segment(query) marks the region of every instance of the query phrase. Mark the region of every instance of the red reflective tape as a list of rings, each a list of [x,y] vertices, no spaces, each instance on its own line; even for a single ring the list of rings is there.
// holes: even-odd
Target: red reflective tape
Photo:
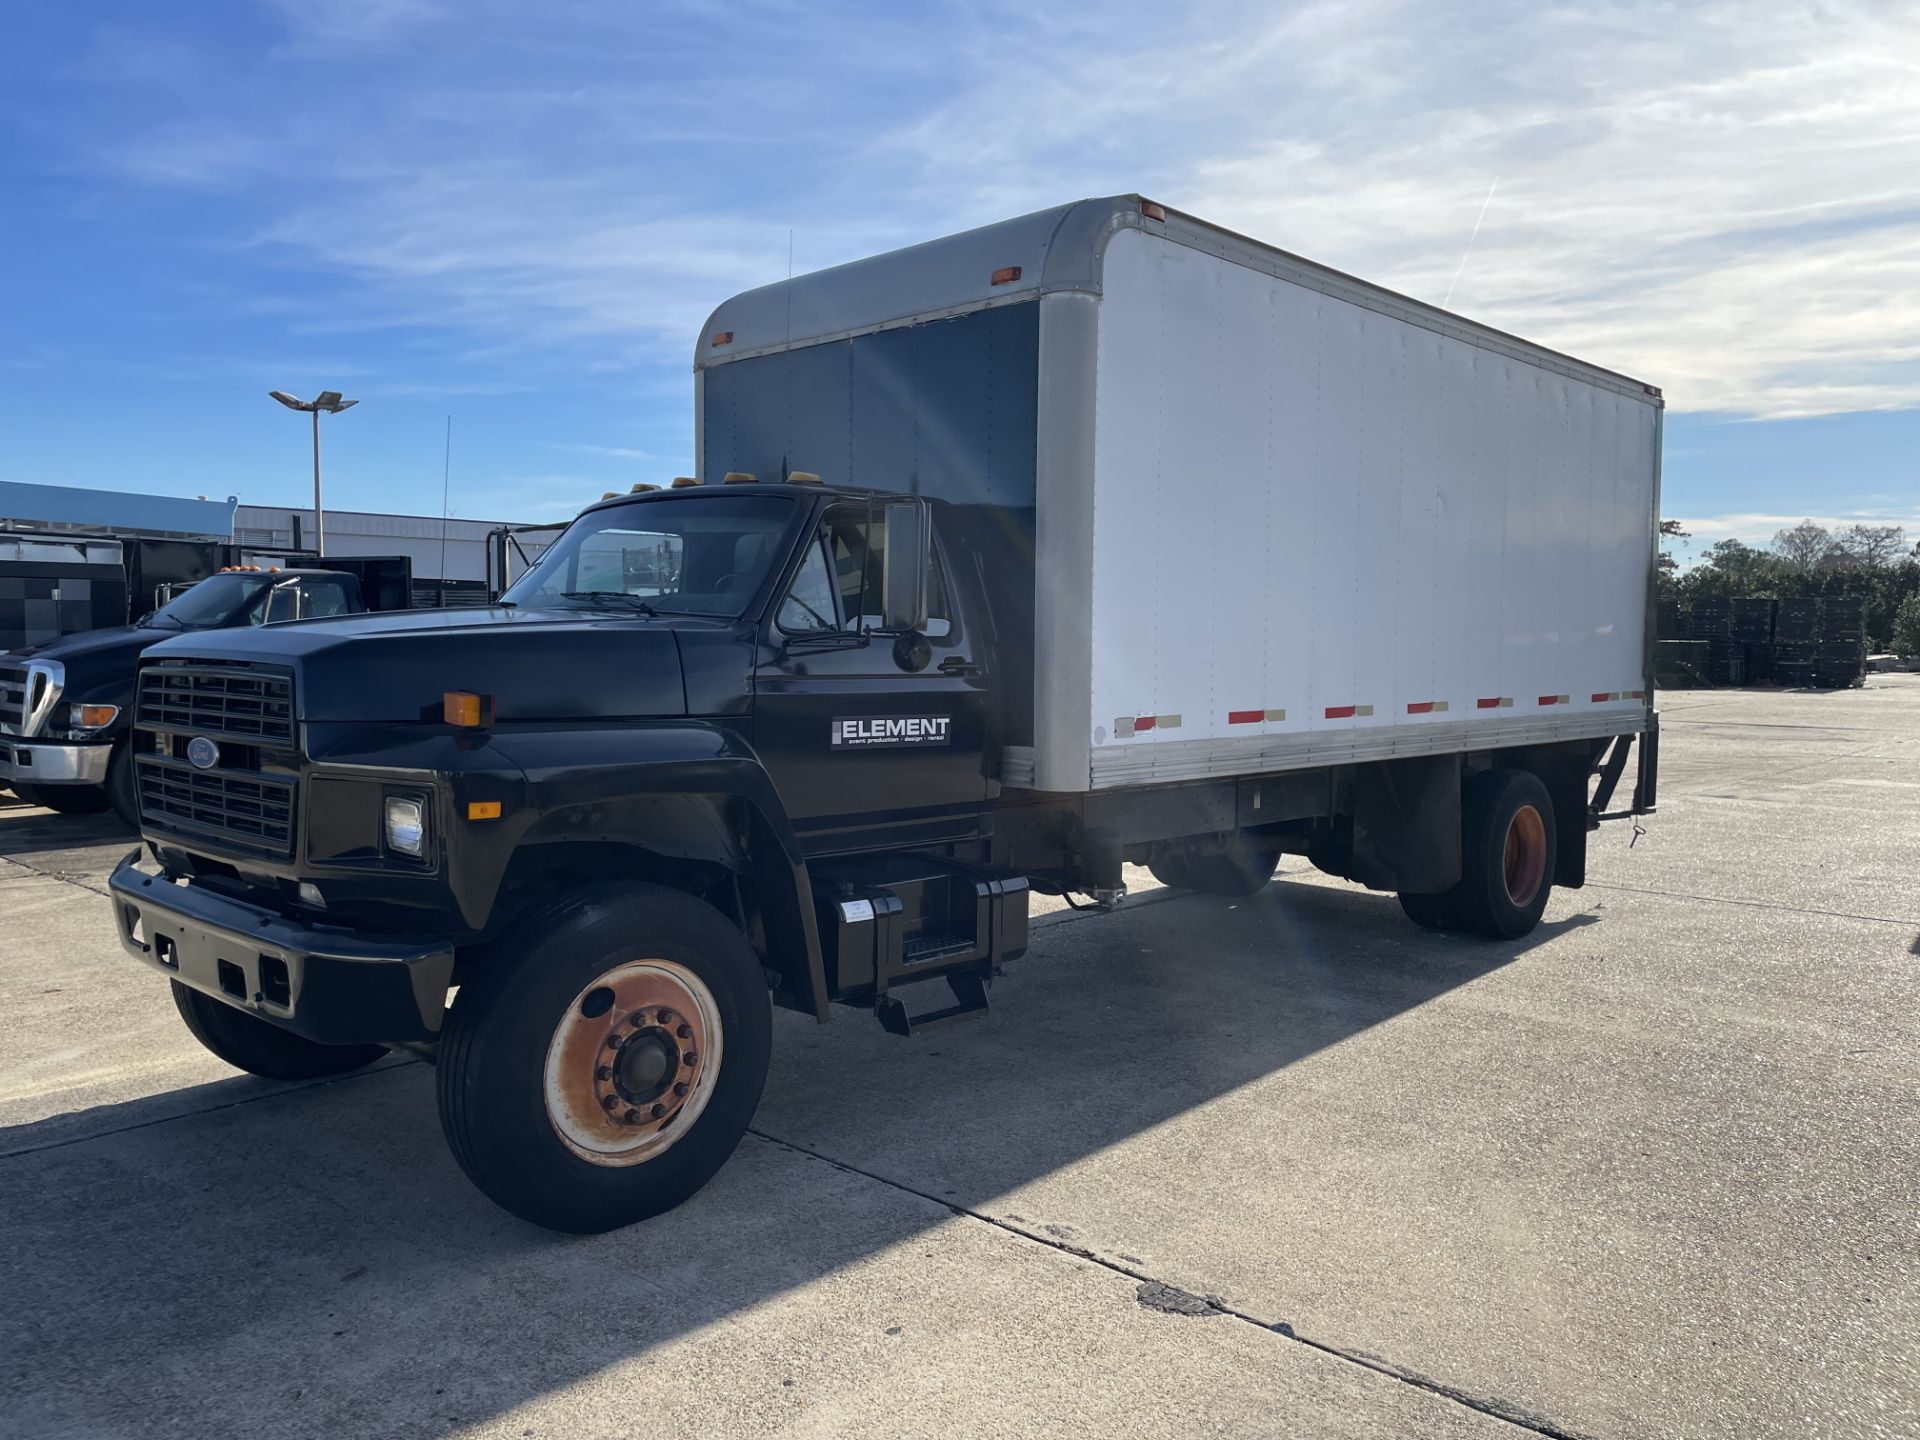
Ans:
[[[1499,708],[1501,704],[1501,697],[1483,697],[1476,700],[1476,708],[1483,709]]]
[[[1134,720],[1134,726],[1136,731],[1153,729],[1156,723],[1157,716],[1150,715],[1138,717]]]
[[[1641,690],[1636,690],[1629,692],[1625,692],[1625,698],[1638,699],[1645,699],[1645,692]]]
[[[1538,703],[1542,706],[1548,706],[1560,703],[1561,697],[1556,695],[1543,695],[1538,698]]]
[[[1407,705],[1407,714],[1424,714],[1431,713],[1434,708],[1434,702],[1412,702]]]
[[[1617,697],[1611,693],[1605,692],[1596,692],[1591,695],[1591,702],[1598,703],[1610,702]]]
[[[1227,718],[1229,724],[1258,723],[1264,721],[1266,714],[1264,709],[1244,710],[1230,711]]]
[[[1329,719],[1344,718],[1350,718],[1355,715],[1357,707],[1353,705],[1329,707],[1325,710],[1325,718]]]

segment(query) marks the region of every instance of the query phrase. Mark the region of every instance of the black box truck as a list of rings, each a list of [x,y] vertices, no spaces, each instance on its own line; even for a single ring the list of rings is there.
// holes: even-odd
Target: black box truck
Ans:
[[[1589,828],[1656,800],[1651,648],[1661,398],[1653,388],[1258,244],[1134,195],[1077,203],[738,296],[718,309],[696,342],[698,475],[591,504],[490,610],[375,615],[173,637],[143,654],[133,724],[144,843],[111,877],[112,905],[127,950],[167,977],[185,1024],[217,1055],[264,1076],[345,1071],[397,1046],[433,1059],[443,1131],[466,1174],[509,1211],[560,1230],[602,1231],[676,1205],[722,1165],[750,1121],[767,1071],[773,1005],[817,1017],[862,1010],[899,1035],[984,1014],[993,977],[1024,952],[1033,890],[1121,902],[1127,861],[1203,893],[1251,894],[1286,853],[1397,896],[1414,925],[1517,938],[1537,924],[1552,887],[1582,884]]]

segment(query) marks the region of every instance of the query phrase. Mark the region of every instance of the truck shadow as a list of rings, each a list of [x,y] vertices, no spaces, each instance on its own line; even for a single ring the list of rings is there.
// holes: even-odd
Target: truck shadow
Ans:
[[[739,1337],[715,1321],[808,1327],[791,1342],[807,1355],[872,1344],[915,1316],[875,1306],[846,1275],[870,1276],[895,1246],[938,1247],[958,1209],[1047,1226],[1042,1181],[1480,978],[1590,915],[1562,920],[1515,944],[1495,945],[1413,931],[1392,900],[1340,887],[1281,883],[1248,902],[1156,895],[1116,914],[1048,923],[994,991],[989,1019],[902,1042],[851,1011],[826,1028],[780,1016],[773,1073],[754,1131],[715,1183],[678,1211],[613,1235],[577,1239],[546,1234],[499,1213],[463,1180],[439,1139],[429,1066],[405,1063],[301,1089],[241,1078],[0,1132],[0,1204],[10,1243],[0,1261],[0,1315],[11,1338],[0,1361],[0,1405],[27,1434],[121,1432],[165,1420],[201,1433],[443,1434],[503,1414],[632,1359],[726,1365]],[[642,1383],[621,1400],[635,1423],[673,1405]],[[805,1319],[783,1319],[763,1302],[807,1286],[816,1293]],[[772,1378],[768,1395],[730,1401],[786,1416],[796,1393]],[[1239,1147],[1274,1145],[1285,1126],[1236,1134]]]

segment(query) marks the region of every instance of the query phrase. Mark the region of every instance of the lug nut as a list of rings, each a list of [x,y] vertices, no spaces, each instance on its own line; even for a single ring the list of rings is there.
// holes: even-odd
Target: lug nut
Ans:
[[[596,1081],[609,1081],[612,1077],[613,1072],[610,1066],[601,1066],[596,1069],[595,1075]]]
[[[616,1097],[612,1096],[607,1096],[602,1099],[603,1108],[610,1113],[617,1108],[620,1103]]]
[[[652,1107],[651,1112],[652,1118],[658,1119],[664,1116],[666,1112],[666,1107],[662,1104],[657,1104]]]
[[[685,1024],[681,1024],[675,1032],[678,1037],[684,1039],[690,1038],[692,1033],[690,1027]]]
[[[678,1097],[683,1097],[688,1093],[690,1086],[684,1082],[678,1082],[673,1087],[673,1093]]]
[[[674,1014],[671,1010],[662,1008],[658,1013],[658,1022],[663,1026],[671,1024],[675,1018]]]
[[[609,1036],[605,1042],[606,1048],[613,1049],[617,1049],[622,1042],[619,1036]]]
[[[683,1065],[690,1067],[696,1064],[699,1056],[694,1052],[690,1050],[681,1057]]]
[[[623,1118],[623,1122],[628,1125],[637,1125],[641,1122],[643,1118],[637,1110],[629,1109],[625,1114]]]

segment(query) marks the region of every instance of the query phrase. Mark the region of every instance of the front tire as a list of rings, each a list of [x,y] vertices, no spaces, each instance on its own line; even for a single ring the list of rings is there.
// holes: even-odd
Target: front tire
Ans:
[[[30,804],[38,805],[61,814],[90,814],[107,810],[109,802],[106,790],[101,786],[55,784],[51,785],[16,785],[12,787],[16,796]]]
[[[740,931],[717,910],[690,896],[654,884],[586,892],[515,927],[493,950],[489,969],[463,982],[443,1031],[435,1079],[443,1129],[457,1162],[478,1188],[502,1208],[537,1225],[569,1233],[600,1233],[674,1208],[702,1187],[731,1156],[758,1105],[770,1058],[771,1016],[764,972]]]
[[[170,982],[174,1003],[187,1028],[208,1051],[234,1067],[265,1078],[291,1081],[306,1080],[344,1073],[364,1067],[387,1052],[379,1045],[337,1046],[310,1041],[175,981]]]
[[[137,833],[140,828],[140,820],[134,762],[131,739],[123,739],[115,745],[109,762],[105,792],[109,804],[120,820]]]

